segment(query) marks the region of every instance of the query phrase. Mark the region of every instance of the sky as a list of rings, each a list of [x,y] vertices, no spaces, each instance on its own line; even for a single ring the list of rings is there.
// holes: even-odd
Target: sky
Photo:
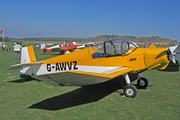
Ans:
[[[38,37],[71,37],[75,38],[77,37],[82,38],[95,37],[101,35],[124,35],[140,37],[143,36],[147,37],[156,36],[167,38],[180,41],[180,0],[0,0],[0,30],[4,28],[4,36],[11,38]],[[3,34],[1,32],[0,36],[1,38]]]

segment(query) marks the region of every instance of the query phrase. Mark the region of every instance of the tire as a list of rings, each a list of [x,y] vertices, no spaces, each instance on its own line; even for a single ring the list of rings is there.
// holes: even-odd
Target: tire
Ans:
[[[124,89],[124,93],[126,97],[133,98],[137,95],[137,88],[133,85],[126,85]]]
[[[143,78],[139,78],[137,82],[138,89],[139,88],[146,89],[148,85],[148,80],[147,79],[142,77]]]

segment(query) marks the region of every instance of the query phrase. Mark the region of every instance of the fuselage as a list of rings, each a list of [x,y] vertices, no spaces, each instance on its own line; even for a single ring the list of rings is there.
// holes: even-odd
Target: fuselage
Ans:
[[[80,45],[77,44],[71,44],[67,46],[61,46],[61,45],[49,48],[46,48],[46,47],[42,49],[41,48],[41,52],[57,52],[61,51],[72,50],[78,48],[76,47]]]
[[[165,69],[169,62],[169,56],[167,48],[140,48],[133,44],[132,42],[124,40],[109,40],[91,47],[85,48],[78,51],[70,52],[72,53],[62,55],[52,58],[38,62],[32,62],[36,59],[30,59],[31,63],[23,63],[22,65],[31,67],[21,69],[21,73],[29,74],[37,79],[47,82],[54,85],[68,84],[75,85],[86,85],[100,83],[116,77],[122,75],[126,74],[130,72],[136,72],[136,71],[140,72],[145,70],[158,69],[158,70]],[[35,55],[31,54],[30,58]]]
[[[87,48],[77,51],[64,55],[58,56],[54,58],[48,59],[43,61],[43,65],[47,66],[54,66],[51,70],[55,72],[62,72],[63,70],[57,71],[60,69],[56,69],[56,65],[61,65],[61,66],[66,64],[66,68],[67,68],[65,71],[69,71],[68,66],[69,65],[74,63],[72,62],[76,63],[76,66],[85,66],[108,67],[129,67],[133,68],[133,71],[137,71],[139,70],[151,68],[156,66],[156,68],[161,69],[166,66],[169,62],[167,55],[167,49],[165,48],[137,48],[131,53],[127,55],[122,55],[109,57],[105,57],[93,58],[92,55],[95,51],[96,52],[98,51],[92,47],[88,47],[90,48]],[[47,70],[46,73],[47,73],[51,72]]]
[[[95,74],[99,74],[98,73],[102,74],[107,71],[122,67],[128,67],[133,69],[132,72],[139,71],[147,69],[163,69],[168,65],[169,61],[167,55],[167,49],[165,48],[138,48],[134,49],[134,51],[128,54],[124,55],[120,55],[108,57],[104,57],[94,58],[93,59],[92,54],[98,51],[98,50],[93,47],[89,47],[78,51],[75,51],[71,53],[59,56],[42,61],[42,64],[35,76],[38,79],[44,80],[47,79],[51,79],[58,82],[59,83],[63,84],[80,85],[87,85],[99,83],[109,80],[108,78],[104,78]],[[46,79],[44,75],[48,77]],[[74,74],[77,73],[79,74]]]

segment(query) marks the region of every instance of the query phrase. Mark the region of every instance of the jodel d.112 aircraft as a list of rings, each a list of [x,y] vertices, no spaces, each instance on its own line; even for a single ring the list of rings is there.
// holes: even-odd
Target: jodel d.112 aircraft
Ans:
[[[72,85],[81,86],[96,84],[104,82],[116,77],[123,75],[127,84],[124,88],[124,93],[126,97],[135,97],[137,94],[137,88],[133,85],[131,85],[130,80],[128,73],[132,72],[136,72],[139,78],[136,85],[140,88],[145,88],[148,86],[148,82],[146,78],[141,77],[141,72],[148,70],[156,69],[157,70],[161,70],[165,69],[168,65],[173,56],[171,51],[167,48],[140,48],[132,42],[126,40],[122,40],[116,39],[118,40],[108,40],[102,43],[67,54],[58,56],[56,57],[41,61],[37,61],[32,46],[24,47],[22,48],[21,59],[21,64],[17,64],[10,67],[6,70],[15,70],[20,69],[21,73],[29,75],[34,78],[38,80],[43,81],[56,86]]]

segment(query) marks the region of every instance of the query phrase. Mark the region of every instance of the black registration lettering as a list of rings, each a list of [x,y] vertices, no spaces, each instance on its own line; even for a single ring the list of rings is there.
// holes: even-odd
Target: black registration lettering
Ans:
[[[58,63],[56,63],[55,71],[60,71],[60,69]]]
[[[51,70],[51,65],[49,64],[47,64],[47,71],[50,72]]]
[[[73,69],[76,70],[79,68],[77,66],[76,68],[77,62],[77,61],[73,61],[74,65]]]
[[[52,71],[50,70],[60,71],[73,70],[71,69],[76,70],[78,69],[77,65],[77,61],[69,61],[71,62],[66,62],[56,63],[55,65],[47,64],[47,71],[50,72]]]
[[[72,68],[72,61],[69,63],[68,61],[67,64],[70,71]]]
[[[59,63],[61,71],[66,70],[66,61],[65,63],[63,62],[61,63]]]

